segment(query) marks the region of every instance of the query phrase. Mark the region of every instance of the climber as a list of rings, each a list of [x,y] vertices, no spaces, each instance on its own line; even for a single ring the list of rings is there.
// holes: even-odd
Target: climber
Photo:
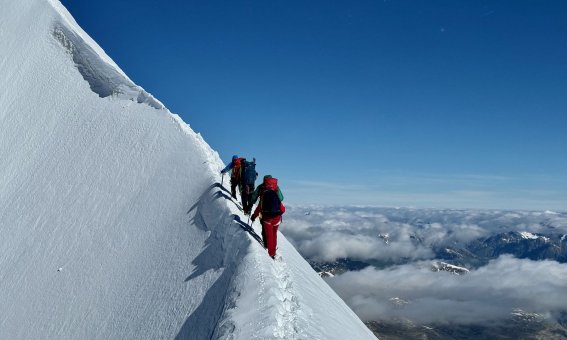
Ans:
[[[257,197],[259,197],[259,202],[251,218],[253,223],[260,214],[260,220],[262,227],[262,236],[264,244],[264,247],[268,249],[268,255],[275,260],[277,243],[277,232],[282,220],[282,215],[285,211],[285,207],[282,202],[283,197],[279,188],[277,179],[269,175],[264,177],[264,181],[258,188],[262,187]]]
[[[231,194],[234,199],[236,199],[236,188],[238,185],[240,190],[241,180],[241,165],[244,159],[245,158],[240,158],[236,155],[234,155],[231,161],[221,172],[222,175],[231,170]]]
[[[255,171],[256,161],[254,157],[252,162],[244,160],[241,163],[241,183],[240,187],[241,198],[244,214],[249,215],[251,212],[253,204],[251,199],[252,195],[255,190],[255,181],[259,174]]]
[[[258,199],[261,195],[264,189],[264,183],[267,181],[265,180],[273,177],[270,175],[265,175],[263,178],[263,183],[258,186],[254,191],[251,196],[251,205],[255,204]],[[280,200],[281,201],[285,200],[281,191],[278,186],[277,191],[277,193]]]

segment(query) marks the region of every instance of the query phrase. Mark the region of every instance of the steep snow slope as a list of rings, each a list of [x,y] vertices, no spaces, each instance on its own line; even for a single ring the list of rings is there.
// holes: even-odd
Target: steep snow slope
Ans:
[[[245,223],[237,206],[219,184],[217,174],[222,165],[217,154],[177,116],[170,113],[161,103],[131,81],[75,22],[59,2],[54,0],[2,1],[0,15],[0,210],[0,339],[60,338],[79,339],[173,338],[288,339],[374,338],[364,325],[317,275],[280,234],[280,251],[284,260],[273,262],[258,243],[259,225],[252,228]]]

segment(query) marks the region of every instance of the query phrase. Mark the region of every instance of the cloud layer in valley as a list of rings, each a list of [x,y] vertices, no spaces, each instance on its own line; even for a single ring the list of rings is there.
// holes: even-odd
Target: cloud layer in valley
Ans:
[[[397,261],[402,258],[408,260],[432,259],[434,255],[430,246],[445,246],[465,244],[476,239],[507,231],[525,231],[533,233],[567,233],[567,214],[548,211],[542,212],[463,210],[429,210],[425,209],[356,207],[343,208],[333,207],[291,207],[285,217],[284,224],[281,229],[286,236],[307,259],[328,262],[343,258],[362,260]]]
[[[487,265],[464,275],[457,275],[447,272],[432,272],[428,263],[415,263],[392,267],[382,270],[369,267],[361,271],[349,272],[326,280],[363,320],[375,320],[407,318],[414,321],[427,323],[434,322],[483,323],[506,319],[516,309],[551,317],[555,316],[567,307],[567,265],[552,261],[536,261],[517,259],[507,255],[492,261]]]
[[[462,246],[474,240],[512,231],[522,232],[529,237],[539,234],[567,235],[567,214],[550,211],[428,210],[423,209],[356,207],[291,207],[286,213],[281,230],[306,259],[317,262],[332,262],[338,259],[362,260],[380,267],[370,266],[360,271],[350,271],[331,278],[327,281],[362,319],[367,321],[408,319],[423,323],[452,322],[464,324],[497,322],[509,318],[513,310],[518,309],[552,318],[567,309],[567,265],[550,260],[535,261],[504,255],[490,261],[464,275],[458,275],[444,271],[436,272],[431,269],[436,257],[434,247]]]

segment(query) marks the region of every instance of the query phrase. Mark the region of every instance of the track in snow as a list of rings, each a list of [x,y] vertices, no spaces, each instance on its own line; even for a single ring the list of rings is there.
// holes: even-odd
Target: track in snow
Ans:
[[[274,331],[274,336],[279,339],[298,339],[299,335],[299,329],[297,321],[297,312],[299,308],[299,305],[296,293],[295,293],[293,281],[290,276],[288,268],[281,255],[277,255],[272,270],[278,282],[278,290],[275,295],[276,295],[280,302],[277,307],[276,322],[276,327]]]

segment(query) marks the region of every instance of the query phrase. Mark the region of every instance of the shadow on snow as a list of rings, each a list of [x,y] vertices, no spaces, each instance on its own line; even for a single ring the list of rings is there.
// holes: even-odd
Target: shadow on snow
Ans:
[[[228,229],[233,223],[237,225],[259,243],[263,244],[261,238],[250,225],[242,221],[240,217],[235,214],[223,216],[215,205],[215,201],[222,198],[230,201],[242,210],[238,203],[233,200],[229,191],[219,183],[214,183],[206,189],[193,206],[188,210],[187,214],[195,213],[191,221],[201,230],[210,232],[202,251],[192,262],[195,267],[194,271],[183,281],[187,282],[200,276],[210,270],[216,271],[223,271],[214,283],[208,290],[201,303],[189,316],[178,333],[175,339],[208,339],[212,338],[226,303],[229,292],[230,283],[236,268],[236,258],[246,239],[238,235],[236,229],[232,230]]]

